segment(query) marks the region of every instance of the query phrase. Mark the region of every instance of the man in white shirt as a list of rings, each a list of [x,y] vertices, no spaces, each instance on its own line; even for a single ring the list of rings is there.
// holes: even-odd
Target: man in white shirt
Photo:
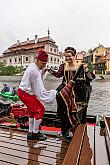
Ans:
[[[46,90],[44,86],[43,79],[43,70],[45,67],[47,63],[48,59],[48,55],[44,50],[40,50],[38,53],[37,57],[36,55],[35,63],[30,64],[27,68],[22,78],[18,91],[18,95],[21,101],[27,106],[29,119],[29,132],[27,135],[27,140],[46,140],[44,139],[48,138],[39,131],[39,127],[41,123],[45,110],[44,106],[42,103],[42,102],[46,103],[50,103],[54,101],[56,97],[56,93],[57,91],[53,89],[49,91]]]

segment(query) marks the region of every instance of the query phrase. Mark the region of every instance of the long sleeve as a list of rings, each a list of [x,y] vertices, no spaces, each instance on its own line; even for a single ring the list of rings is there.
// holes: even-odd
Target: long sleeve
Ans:
[[[55,71],[52,69],[50,69],[49,72],[50,73],[54,76],[58,78],[62,77],[63,75],[64,77],[64,64],[61,64],[58,70],[59,71]]]
[[[56,97],[56,93],[57,91],[53,89],[52,89],[48,91],[45,89],[42,78],[41,79],[41,75],[40,71],[36,71],[38,72],[32,72],[30,77],[31,83],[31,87],[34,94],[38,97],[39,97],[39,99],[45,103],[50,103],[54,101]]]

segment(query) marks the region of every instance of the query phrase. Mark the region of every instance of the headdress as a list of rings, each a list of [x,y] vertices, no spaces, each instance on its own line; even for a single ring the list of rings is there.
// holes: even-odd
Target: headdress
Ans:
[[[70,52],[74,55],[76,55],[76,50],[72,47],[68,47],[65,49],[65,53],[68,52]]]
[[[48,53],[47,55],[46,51],[42,50],[40,50],[36,56],[36,60],[37,59],[41,61],[46,62],[48,61]]]

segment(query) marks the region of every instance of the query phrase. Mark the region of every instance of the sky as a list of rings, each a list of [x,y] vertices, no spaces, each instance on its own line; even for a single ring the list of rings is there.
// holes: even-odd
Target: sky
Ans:
[[[0,0],[0,55],[10,46],[16,43],[17,40],[24,41],[28,38],[33,40],[36,34],[38,37],[42,37],[47,36],[48,26],[50,31],[50,37],[55,41],[59,48],[59,51],[63,51],[68,46],[74,47],[78,51],[83,51],[81,50],[87,51],[88,49],[92,49],[100,44],[104,45],[106,47],[110,47],[110,0]]]

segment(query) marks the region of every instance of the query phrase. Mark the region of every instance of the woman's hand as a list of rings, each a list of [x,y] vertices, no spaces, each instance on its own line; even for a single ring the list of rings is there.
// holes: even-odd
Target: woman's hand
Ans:
[[[88,64],[83,64],[84,70],[86,72],[90,71],[89,70],[88,68]]]
[[[45,73],[45,72],[50,70],[50,68],[49,67],[45,67],[43,70],[43,73]]]

